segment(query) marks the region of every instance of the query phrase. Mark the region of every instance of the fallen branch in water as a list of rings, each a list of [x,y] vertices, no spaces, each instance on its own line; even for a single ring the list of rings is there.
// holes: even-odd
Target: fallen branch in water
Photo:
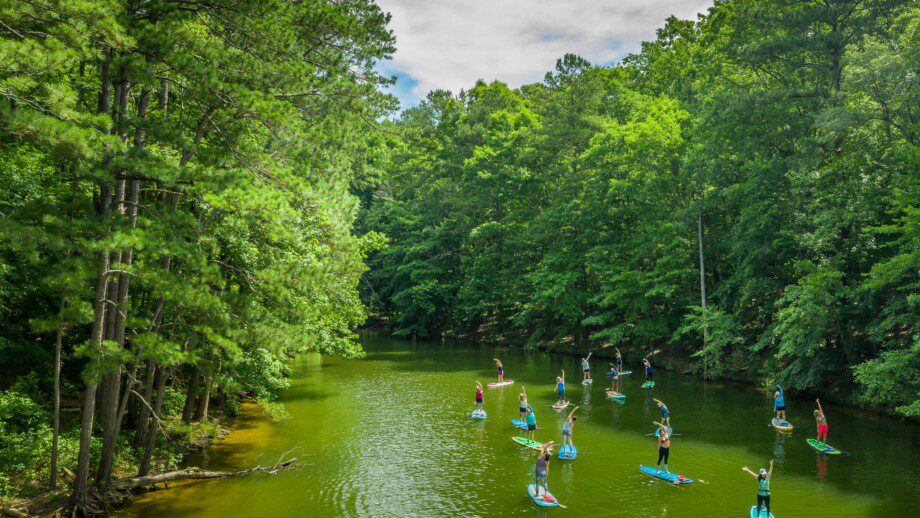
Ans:
[[[162,483],[185,480],[195,480],[221,478],[228,478],[255,472],[266,471],[273,473],[289,468],[296,462],[298,458],[293,458],[286,461],[278,463],[272,466],[258,466],[243,470],[230,472],[218,471],[209,471],[196,467],[192,467],[180,470],[139,477],[134,477],[117,480],[113,483],[114,488],[124,490],[132,490],[138,488],[154,486]]]
[[[24,518],[42,516],[94,516],[110,514],[123,504],[135,493],[158,485],[176,481],[227,478],[258,472],[266,472],[272,474],[293,468],[298,458],[293,458],[283,461],[279,458],[275,465],[261,466],[235,471],[210,471],[195,467],[138,477],[131,477],[114,480],[106,491],[101,492],[90,489],[86,505],[76,508],[67,503],[66,497],[47,495],[48,497],[35,500],[28,510],[4,506],[0,510],[0,515],[15,518]]]

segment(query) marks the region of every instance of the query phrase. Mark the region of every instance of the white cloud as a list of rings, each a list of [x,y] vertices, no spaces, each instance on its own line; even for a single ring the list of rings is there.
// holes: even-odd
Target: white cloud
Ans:
[[[540,80],[566,52],[571,52],[597,63],[612,62],[640,49],[641,41],[655,39],[655,30],[662,26],[669,15],[692,20],[712,4],[712,0],[385,0],[377,0],[382,9],[392,14],[391,27],[398,41],[392,67],[419,82],[411,90],[419,98],[436,87],[456,92],[471,87],[478,79],[503,81],[513,86]]]

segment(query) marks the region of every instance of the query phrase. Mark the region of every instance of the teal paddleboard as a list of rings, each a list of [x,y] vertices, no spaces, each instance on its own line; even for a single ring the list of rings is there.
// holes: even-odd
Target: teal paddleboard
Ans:
[[[751,506],[750,511],[750,518],[775,518],[772,512],[768,516],[766,510],[762,509],[758,514],[757,510],[757,506]]]
[[[563,445],[558,454],[558,458],[562,460],[574,460],[578,455],[577,448],[572,445]]]
[[[693,479],[686,478],[681,475],[674,473],[668,473],[662,470],[652,467],[641,465],[639,469],[650,476],[664,480],[665,480],[671,483],[686,484],[694,482]]]
[[[614,396],[608,387],[605,391],[608,398],[617,400],[621,400],[621,401],[626,399],[626,395],[621,393]]]
[[[513,419],[515,420],[511,420],[512,425],[523,430],[527,430],[527,426],[525,421],[519,420]]]
[[[554,507],[559,505],[559,503],[551,493],[542,488],[540,490],[540,496],[537,495],[537,488],[535,484],[530,484],[527,488],[528,495],[536,505],[543,507]]]

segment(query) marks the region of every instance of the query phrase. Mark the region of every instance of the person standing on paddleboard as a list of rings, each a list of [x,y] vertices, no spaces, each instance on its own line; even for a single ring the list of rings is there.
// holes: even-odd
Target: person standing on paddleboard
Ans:
[[[566,402],[565,385],[565,374],[564,369],[561,372],[561,376],[557,376],[556,381],[556,388],[558,397],[557,402],[561,404]]]
[[[562,430],[563,438],[563,448],[567,445],[574,446],[572,440],[574,424],[577,421],[578,417],[574,416],[575,412],[581,407],[576,406],[570,413],[564,422]]]
[[[620,372],[618,368],[611,363],[611,368],[607,375],[611,384],[610,391],[612,396],[616,396],[620,395],[619,388],[620,390]]]
[[[541,487],[544,492],[548,492],[547,480],[549,463],[551,459],[550,451],[551,451],[554,443],[550,442],[542,446],[535,465],[535,486],[537,497],[541,496]]]
[[[774,409],[776,413],[776,418],[784,422],[786,421],[786,408],[784,398],[784,393],[782,388],[777,384],[774,391]]]
[[[670,421],[670,413],[668,409],[665,404],[661,401],[657,399],[653,398],[653,401],[655,401],[661,413],[662,417],[662,421],[669,429],[671,428]]]
[[[651,365],[648,359],[643,359],[643,362],[645,366],[646,376],[646,382],[652,382],[653,380],[653,370]]]
[[[669,428],[663,424],[656,421],[652,423],[656,425],[660,428],[660,434],[658,438],[658,459],[656,467],[661,472],[660,468],[663,461],[665,473],[670,473],[668,469],[670,440]]]
[[[615,348],[616,352],[616,361],[617,371],[619,372],[623,372],[623,359],[620,350],[617,348]]]
[[[503,365],[501,361],[497,359],[493,359],[497,366],[497,372],[498,380],[499,384],[504,382],[503,377]]]
[[[475,394],[476,402],[476,409],[480,411],[484,410],[482,408],[484,400],[483,389],[481,383],[477,381],[476,384],[476,396]]]
[[[827,434],[829,430],[826,417],[821,406],[819,399],[816,399],[818,409],[814,411],[817,427],[817,437],[816,439],[819,444],[826,444],[827,440]]]
[[[528,433],[527,438],[533,441],[537,424],[536,418],[533,409],[531,405],[527,404],[526,409],[525,424],[526,422]]]
[[[583,381],[587,381],[591,379],[590,372],[590,366],[589,361],[592,354],[590,351],[587,357],[581,359],[583,370]]]
[[[774,464],[774,460],[771,458],[769,471],[762,468],[759,470],[759,474],[752,471],[747,467],[741,468],[758,480],[758,487],[756,505],[759,517],[762,506],[765,506],[766,512],[766,516],[770,517],[770,481],[772,477]]]
[[[519,420],[524,421],[526,416],[528,404],[527,399],[526,392],[524,387],[522,384],[521,391],[519,398]]]

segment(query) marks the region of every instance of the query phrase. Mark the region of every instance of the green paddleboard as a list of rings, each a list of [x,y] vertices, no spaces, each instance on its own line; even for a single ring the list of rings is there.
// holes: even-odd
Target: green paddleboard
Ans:
[[[543,444],[535,441],[533,441],[524,437],[513,437],[512,440],[517,443],[523,446],[536,450],[540,450],[543,446]]]
[[[655,382],[653,381],[647,381],[649,382],[645,382],[642,386],[642,388],[651,388],[655,386]]]
[[[807,439],[808,444],[818,452],[830,455],[838,455],[843,453],[834,447],[830,446],[825,443],[819,442],[815,439]]]

